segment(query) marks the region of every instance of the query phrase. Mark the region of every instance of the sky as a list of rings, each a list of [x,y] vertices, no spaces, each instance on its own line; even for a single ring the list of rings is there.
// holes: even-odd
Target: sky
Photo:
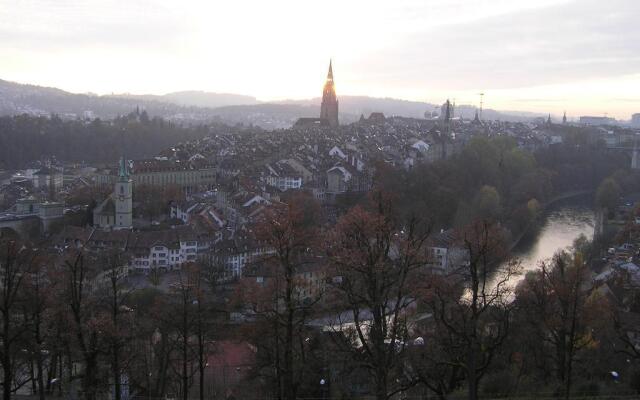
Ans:
[[[561,114],[565,111],[570,118],[582,115],[606,115],[624,120],[640,110],[640,0],[208,0],[0,0],[0,79],[56,87],[73,92],[157,94],[183,90],[199,90],[252,95],[263,101],[319,97],[329,62],[332,57],[338,95],[364,95],[441,103],[449,97],[459,104],[478,104],[481,91],[487,108]]]

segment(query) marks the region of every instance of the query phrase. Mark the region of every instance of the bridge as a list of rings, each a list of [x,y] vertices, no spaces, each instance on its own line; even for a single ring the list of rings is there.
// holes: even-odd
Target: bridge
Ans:
[[[15,206],[10,210],[0,214],[0,233],[5,234],[10,234],[12,233],[24,238],[34,236],[40,233],[44,233],[49,231],[52,223],[58,220],[64,216],[64,204],[55,202],[39,202],[32,198],[18,200]]]
[[[623,146],[607,146],[607,150],[620,151],[628,153],[630,152],[632,156],[631,159],[631,169],[638,170],[640,169],[640,148],[634,145],[633,147]]]
[[[29,237],[41,231],[41,223],[40,218],[37,214],[25,215],[17,215],[9,213],[0,214],[0,237],[14,234],[23,237]]]

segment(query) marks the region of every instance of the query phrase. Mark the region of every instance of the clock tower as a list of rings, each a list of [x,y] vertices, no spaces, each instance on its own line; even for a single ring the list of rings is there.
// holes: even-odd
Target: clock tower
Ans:
[[[115,205],[115,218],[114,229],[128,229],[132,228],[132,181],[129,175],[124,157],[121,157],[118,178],[115,184],[113,198]]]

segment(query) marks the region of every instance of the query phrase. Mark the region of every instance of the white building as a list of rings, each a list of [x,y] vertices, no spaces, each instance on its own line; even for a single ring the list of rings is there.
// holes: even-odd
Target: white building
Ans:
[[[265,183],[278,188],[279,190],[284,191],[292,189],[300,189],[302,186],[302,175],[298,172],[286,162],[278,162],[273,165],[267,164],[266,167],[266,172]]]
[[[469,260],[469,254],[467,250],[457,243],[454,233],[451,229],[447,231],[443,231],[431,237],[428,243],[429,259],[428,265],[434,272],[446,274],[451,272],[455,272],[458,268],[467,264]]]

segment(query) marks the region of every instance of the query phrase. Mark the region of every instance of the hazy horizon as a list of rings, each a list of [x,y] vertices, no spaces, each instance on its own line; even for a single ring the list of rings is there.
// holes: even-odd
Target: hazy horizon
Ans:
[[[275,3],[247,0],[214,4],[203,1],[176,2],[166,1],[22,1],[18,3],[0,0],[0,50],[4,55],[0,68],[0,79],[57,88],[76,93],[117,94],[160,94],[189,90],[248,95],[263,101],[309,99],[319,97],[330,57],[333,61],[338,95],[385,97],[440,104],[449,97],[459,104],[479,104],[479,92],[485,92],[485,107],[500,110],[527,111],[558,115],[606,115],[625,120],[640,110],[640,26],[635,19],[640,13],[640,3],[632,0],[612,0],[605,3],[594,0],[458,0],[406,1],[390,4],[383,1],[355,1],[344,4],[333,0],[303,4],[290,0]]]

